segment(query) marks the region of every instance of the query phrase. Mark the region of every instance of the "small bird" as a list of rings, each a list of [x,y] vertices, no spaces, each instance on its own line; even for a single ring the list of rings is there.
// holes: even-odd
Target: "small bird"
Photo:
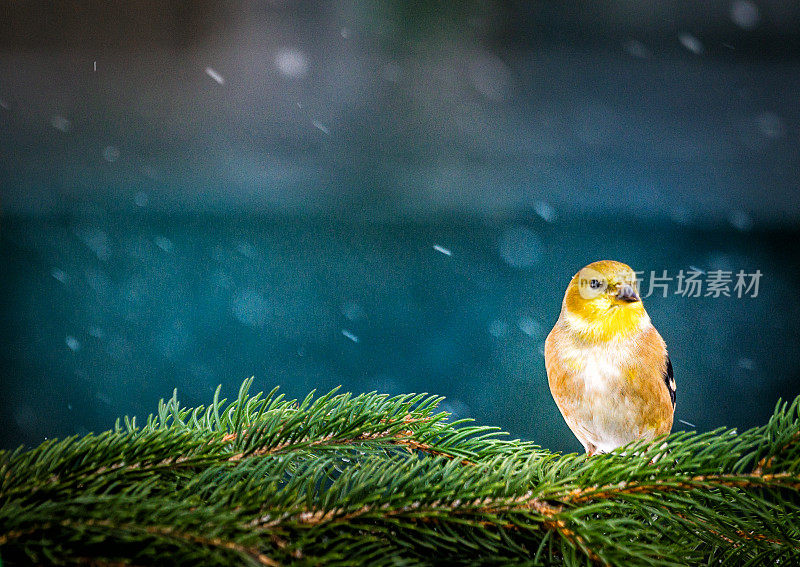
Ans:
[[[568,426],[583,445],[588,455],[609,452],[622,445],[638,439],[651,440],[659,435],[669,433],[673,423],[676,389],[672,366],[664,341],[653,325],[640,299],[635,272],[627,265],[617,261],[604,260],[592,263],[580,270],[571,280],[566,290],[559,318],[545,341],[545,362],[551,393]]]

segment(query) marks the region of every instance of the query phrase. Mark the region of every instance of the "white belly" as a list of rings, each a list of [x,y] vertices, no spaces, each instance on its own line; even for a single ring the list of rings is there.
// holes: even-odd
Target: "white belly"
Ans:
[[[620,446],[639,438],[648,436],[648,432],[641,430],[636,418],[641,412],[641,400],[630,397],[630,388],[626,387],[629,377],[625,375],[623,361],[632,355],[628,347],[619,344],[609,349],[607,344],[604,348],[584,347],[569,353],[571,359],[579,363],[580,369],[573,376],[573,387],[578,395],[568,413],[569,417],[564,416],[570,428],[579,433],[579,438],[584,438],[602,452],[608,452]]]

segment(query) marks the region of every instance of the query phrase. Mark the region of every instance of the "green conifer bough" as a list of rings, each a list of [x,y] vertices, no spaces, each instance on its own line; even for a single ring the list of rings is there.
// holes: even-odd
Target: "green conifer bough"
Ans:
[[[46,442],[34,449],[0,453],[0,556],[4,566],[35,564],[119,565],[426,565],[430,564],[665,565],[800,565],[800,400],[779,404],[768,424],[740,433],[724,429],[704,434],[676,433],[651,445],[630,445],[608,456],[557,455],[526,442],[505,440],[496,429],[446,421],[447,413],[436,413],[437,397],[330,394],[292,402],[277,393],[248,395],[252,380],[246,380],[232,404],[216,396],[209,407],[181,408],[175,395],[141,426],[131,419],[102,434]]]

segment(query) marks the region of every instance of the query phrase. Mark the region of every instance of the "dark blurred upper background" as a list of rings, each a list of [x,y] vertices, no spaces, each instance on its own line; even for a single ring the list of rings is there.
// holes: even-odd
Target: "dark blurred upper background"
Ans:
[[[433,391],[449,396],[448,409],[558,449],[578,449],[548,394],[540,349],[570,275],[601,256],[626,261],[639,270],[762,270],[759,298],[650,297],[645,304],[670,347],[679,383],[678,416],[701,429],[727,424],[745,427],[765,420],[777,398],[800,394],[800,319],[798,242],[800,215],[800,3],[771,1],[655,2],[339,2],[251,1],[1,2],[0,19],[0,444],[35,443],[46,437],[106,428],[117,414],[147,412],[176,385],[187,403],[204,403],[217,382],[232,392],[243,377],[255,374],[261,390],[281,383],[292,396],[341,384],[348,390]]]

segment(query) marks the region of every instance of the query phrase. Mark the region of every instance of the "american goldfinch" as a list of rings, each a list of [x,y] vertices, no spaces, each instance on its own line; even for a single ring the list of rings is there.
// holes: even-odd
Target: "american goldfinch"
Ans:
[[[551,393],[568,426],[583,445],[587,454],[604,453],[637,439],[652,439],[659,435],[669,433],[673,422],[676,390],[672,367],[664,341],[651,322],[638,294],[638,285],[634,271],[624,263],[605,260],[592,263],[579,271],[571,280],[566,290],[560,315],[545,343],[545,363]]]

